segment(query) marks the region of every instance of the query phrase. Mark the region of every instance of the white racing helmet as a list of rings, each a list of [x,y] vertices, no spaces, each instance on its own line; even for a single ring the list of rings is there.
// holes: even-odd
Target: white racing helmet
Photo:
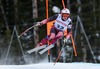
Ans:
[[[65,8],[61,10],[62,15],[63,13],[70,14],[70,13],[69,9]]]

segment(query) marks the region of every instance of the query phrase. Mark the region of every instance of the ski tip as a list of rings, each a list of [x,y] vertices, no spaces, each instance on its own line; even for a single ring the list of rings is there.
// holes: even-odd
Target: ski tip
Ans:
[[[29,54],[31,53],[27,51],[26,53],[25,51],[25,54]]]
[[[17,37],[20,38],[20,36]]]
[[[41,55],[44,53],[40,52],[38,53]]]

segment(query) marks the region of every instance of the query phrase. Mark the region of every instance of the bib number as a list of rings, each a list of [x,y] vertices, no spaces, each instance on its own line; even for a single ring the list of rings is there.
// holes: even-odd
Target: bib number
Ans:
[[[61,30],[65,29],[64,28],[64,27],[58,24],[57,23],[57,28]]]

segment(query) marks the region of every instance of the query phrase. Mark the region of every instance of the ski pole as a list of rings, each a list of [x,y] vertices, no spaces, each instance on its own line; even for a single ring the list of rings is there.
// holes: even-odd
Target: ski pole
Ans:
[[[18,36],[19,38],[25,33],[34,27],[39,26],[41,22],[37,22],[37,24],[30,27],[23,32]]]
[[[56,60],[54,63],[54,66],[56,64],[60,57],[61,53],[62,53],[62,48],[61,50],[61,51],[60,51]],[[63,48],[65,45],[65,41],[64,44],[62,47]]]
[[[62,52],[62,49],[59,53],[59,54],[55,62],[54,61],[54,66],[56,64],[59,59]]]
[[[76,49],[74,41],[72,34],[71,35],[71,36],[73,47],[75,55],[76,57],[77,55]]]
[[[62,0],[63,9],[64,8],[66,8],[64,2],[64,0]]]

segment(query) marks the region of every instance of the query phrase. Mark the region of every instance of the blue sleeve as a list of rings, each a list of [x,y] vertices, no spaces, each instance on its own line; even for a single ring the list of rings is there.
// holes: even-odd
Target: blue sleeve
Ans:
[[[54,14],[56,15],[50,17],[49,19],[48,17],[48,21],[51,21],[56,20],[57,16],[58,18],[58,14]]]
[[[67,27],[68,33],[72,31],[72,23],[71,21],[68,25],[68,29]]]

